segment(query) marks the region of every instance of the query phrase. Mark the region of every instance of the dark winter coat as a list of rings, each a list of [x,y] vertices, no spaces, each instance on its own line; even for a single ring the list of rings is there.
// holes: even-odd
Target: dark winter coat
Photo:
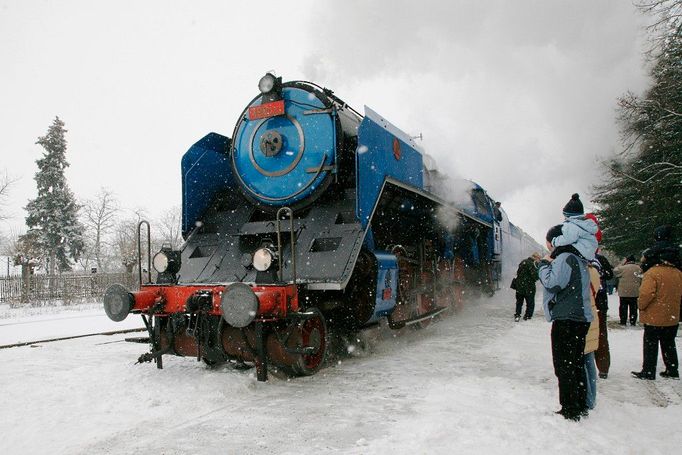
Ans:
[[[613,270],[612,266],[606,257],[598,253],[597,252],[596,258],[599,263],[600,267],[599,271],[601,280],[601,284],[603,288],[606,288],[606,281],[614,278]]]
[[[597,293],[596,302],[598,310],[605,313],[608,311],[607,281],[614,279],[613,269],[610,263],[606,257],[598,253],[597,252],[596,257],[599,264],[598,269],[601,278],[600,282],[601,286]]]
[[[522,260],[518,267],[515,281],[516,285],[516,293],[523,295],[534,295],[536,291],[536,285],[535,283],[538,279],[537,267],[532,257]]]

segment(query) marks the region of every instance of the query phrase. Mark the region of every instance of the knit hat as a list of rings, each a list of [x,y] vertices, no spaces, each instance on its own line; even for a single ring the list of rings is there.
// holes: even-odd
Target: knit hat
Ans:
[[[549,229],[549,230],[546,235],[546,240],[551,243],[553,239],[561,235],[562,235],[562,225],[556,225]]]
[[[579,194],[575,193],[564,207],[563,210],[563,214],[568,217],[571,216],[575,216],[584,214],[584,210],[583,205],[579,198]]]
[[[670,241],[672,234],[672,226],[668,225],[664,225],[657,227],[654,231],[654,237],[656,241]]]
[[[602,237],[602,232],[600,228],[599,229],[599,224],[596,217],[593,213],[587,213],[589,214],[585,214],[585,219],[590,219],[594,221],[598,228],[597,232],[595,235],[597,242],[601,243]]]

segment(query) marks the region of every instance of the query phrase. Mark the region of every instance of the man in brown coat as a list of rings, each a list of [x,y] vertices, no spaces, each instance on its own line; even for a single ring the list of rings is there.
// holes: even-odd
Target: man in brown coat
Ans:
[[[639,379],[655,379],[659,342],[666,370],[660,373],[660,377],[679,379],[678,359],[675,342],[680,314],[680,304],[682,297],[682,272],[670,263],[663,260],[658,264],[645,271],[639,291],[638,303],[641,321],[644,325],[643,346],[643,366],[641,372],[632,372],[633,376]]]
[[[620,302],[619,310],[620,324],[625,325],[629,318],[630,325],[635,326],[637,321],[637,303],[642,272],[640,266],[636,264],[634,256],[628,256],[623,264],[614,268],[613,272],[615,277],[618,278],[618,291]],[[628,319],[628,312],[630,313]]]

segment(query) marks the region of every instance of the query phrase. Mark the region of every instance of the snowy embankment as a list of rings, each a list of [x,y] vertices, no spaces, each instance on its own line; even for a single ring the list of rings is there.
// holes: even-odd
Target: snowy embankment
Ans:
[[[608,380],[600,380],[597,408],[578,424],[554,415],[559,406],[549,343],[550,326],[537,311],[534,320],[513,323],[513,295],[505,289],[494,298],[480,301],[456,315],[419,332],[407,331],[399,336],[387,331],[372,334],[372,352],[342,360],[312,377],[287,380],[271,376],[268,383],[257,383],[253,371],[237,371],[225,366],[212,371],[193,359],[167,357],[161,372],[151,364],[133,365],[146,346],[120,342],[126,335],[86,338],[0,351],[2,403],[0,417],[3,429],[2,454],[57,453],[265,454],[269,453],[424,454],[476,453],[481,454],[553,453],[570,454],[678,454],[682,447],[682,382],[669,380],[637,381],[628,374],[641,366],[641,328],[610,330],[612,365]],[[38,340],[41,324],[24,324],[27,335]],[[65,327],[82,325],[74,318],[61,320]],[[617,314],[617,296],[612,296],[610,313]]]

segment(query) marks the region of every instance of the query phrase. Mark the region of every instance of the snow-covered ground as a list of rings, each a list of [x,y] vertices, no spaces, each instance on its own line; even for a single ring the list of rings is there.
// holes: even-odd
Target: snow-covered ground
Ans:
[[[641,328],[610,329],[612,364],[609,379],[599,381],[598,407],[577,424],[553,414],[559,407],[556,381],[552,369],[548,324],[538,310],[533,320],[513,323],[513,295],[505,289],[492,299],[483,300],[448,319],[418,332],[409,330],[399,336],[387,331],[372,334],[372,352],[339,361],[312,377],[289,380],[271,376],[269,383],[256,382],[253,370],[239,371],[226,367],[211,370],[193,359],[166,357],[163,371],[150,364],[133,365],[146,346],[122,342],[124,335],[94,337],[0,350],[1,429],[0,452],[4,454],[119,454],[142,453],[186,454],[285,454],[318,453],[368,454],[450,454],[455,453],[502,454],[682,454],[682,382],[669,380],[642,382],[630,377],[629,371],[641,369]],[[22,321],[22,338],[43,339],[46,318],[55,318],[66,336],[92,322],[94,331],[100,330],[93,308],[87,306],[82,318],[73,317],[77,312],[62,311],[49,315],[28,315],[17,309],[14,319],[0,311],[0,338],[13,339],[11,321]],[[617,296],[611,296],[611,318],[617,314]]]

